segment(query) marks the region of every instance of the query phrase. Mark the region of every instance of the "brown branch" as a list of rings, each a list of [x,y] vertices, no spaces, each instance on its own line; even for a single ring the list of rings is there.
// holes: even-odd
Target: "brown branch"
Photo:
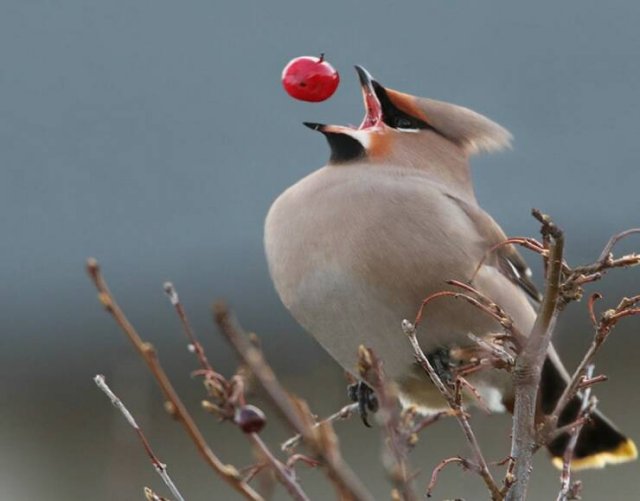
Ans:
[[[544,256],[546,254],[546,250],[542,244],[533,238],[523,237],[511,237],[493,246],[487,250],[477,265],[469,281],[472,283],[475,279],[479,271],[490,255],[500,248],[505,246],[514,244],[519,245],[539,254]]]
[[[583,378],[578,388],[580,390],[585,389],[599,383],[608,381],[608,376],[607,376],[603,374],[589,378]]]
[[[315,454],[322,458],[329,476],[345,499],[354,500],[369,500],[374,499],[343,459],[336,445],[329,447],[322,431],[328,429],[328,424],[315,428],[299,413],[299,408],[280,384],[272,370],[265,360],[261,352],[247,340],[246,334],[231,315],[225,304],[217,303],[214,307],[214,318],[219,328],[241,359],[246,364],[265,390],[267,395],[278,411],[295,432],[299,433],[304,441],[312,450]]]
[[[504,496],[495,481],[491,473],[485,460],[476,437],[469,422],[468,417],[456,396],[442,381],[424,353],[418,342],[414,325],[405,319],[402,324],[403,331],[409,338],[418,362],[428,375],[432,382],[443,396],[455,414],[456,418],[462,429],[464,435],[473,455],[474,460],[478,467],[476,470],[484,481],[491,494],[492,500],[502,500]]]
[[[291,469],[286,466],[273,455],[270,450],[257,433],[248,434],[251,441],[256,448],[262,454],[266,461],[273,469],[280,482],[285,488],[291,497],[297,501],[309,501],[308,497],[304,492],[293,474]]]
[[[368,383],[375,392],[379,407],[377,413],[385,438],[386,451],[390,454],[389,460],[382,460],[388,475],[394,487],[394,498],[410,501],[418,500],[412,482],[413,475],[408,459],[409,437],[402,432],[401,425],[401,415],[398,402],[398,396],[385,376],[381,361],[371,349],[361,346],[359,347],[358,368],[362,379]]]
[[[586,421],[593,411],[594,403],[590,404],[591,396],[591,386],[584,391],[578,416],[579,420],[570,433],[570,437],[563,456],[563,466],[560,479],[561,481],[561,488],[556,501],[568,501],[571,488],[571,465],[575,449],[579,435]],[[588,365],[585,376],[589,379],[593,377],[594,365]]]
[[[91,258],[87,262],[87,271],[97,290],[99,300],[131,342],[138,353],[144,360],[159,386],[167,402],[165,406],[174,418],[180,422],[196,447],[207,463],[228,485],[248,499],[255,500],[263,499],[257,492],[242,480],[236,468],[231,465],[224,464],[211,450],[193,419],[177,394],[168,377],[159,363],[155,349],[151,344],[143,341],[116,302],[107,285],[101,273],[98,263],[95,259]]]
[[[277,480],[281,483],[292,498],[297,501],[305,501],[309,499],[296,479],[294,472],[279,460],[270,450],[258,434],[265,425],[267,420],[261,410],[254,406],[246,405],[245,392],[245,380],[241,375],[237,374],[227,381],[222,375],[214,371],[207,358],[204,349],[197,339],[189,323],[186,313],[175,288],[171,282],[164,283],[164,289],[174,307],[183,327],[184,332],[190,343],[189,347],[196,355],[202,369],[198,372],[203,373],[205,377],[205,385],[211,396],[215,398],[217,403],[206,401],[202,402],[204,408],[225,420],[232,421],[247,437],[253,446],[265,460],[264,466],[270,466],[274,471]]]
[[[241,473],[245,482],[250,483],[257,474],[269,466],[267,462],[260,462],[255,464],[254,464],[241,469]]]
[[[606,262],[612,251],[614,246],[621,240],[632,234],[636,234],[640,233],[640,228],[632,228],[619,233],[611,237],[607,244],[605,246],[598,260],[600,262]]]
[[[592,365],[596,355],[619,320],[625,317],[640,314],[640,309],[633,307],[640,302],[640,295],[629,298],[624,298],[616,308],[606,311],[596,325],[596,333],[590,345],[560,397],[552,413],[546,417],[544,425],[540,433],[539,441],[548,441],[550,435],[554,433],[561,414],[569,402],[587,382],[590,378],[585,381],[585,376],[588,366]],[[598,382],[604,378],[598,375],[591,384]],[[590,300],[590,308],[592,311],[594,300]],[[590,315],[595,318],[595,314],[591,311]]]
[[[160,496],[157,494],[151,489],[147,487],[144,487],[143,493],[144,491],[145,499],[148,501],[169,501],[167,498]]]
[[[494,318],[509,335],[512,342],[518,351],[525,344],[526,338],[522,332],[516,327],[513,320],[507,312],[503,310],[501,306],[491,299],[469,284],[455,280],[450,280],[446,282],[450,285],[461,288],[473,294],[474,301],[467,301]],[[479,306],[475,303],[479,303],[482,307]]]
[[[510,456],[516,461],[513,472],[516,478],[515,484],[509,489],[506,500],[511,501],[520,501],[526,498],[532,467],[533,455],[537,447],[535,420],[537,413],[536,403],[543,364],[546,357],[558,312],[561,276],[563,265],[564,235],[547,216],[534,209],[533,214],[542,224],[543,240],[549,244],[549,254],[544,297],[530,335],[524,348],[517,356],[513,374],[515,397],[512,433],[512,444]]]
[[[474,295],[451,291],[440,291],[430,295],[422,301],[413,324],[416,329],[419,326],[423,318],[425,308],[434,300],[439,298],[448,297],[456,299],[462,299],[494,319],[500,325],[511,334],[512,340],[517,347],[520,347],[524,342],[526,338],[517,328],[514,324],[510,316],[498,305],[470,285],[456,280],[448,280],[447,284],[460,288]]]
[[[103,375],[96,375],[93,380],[99,388],[105,393],[112,403],[121,413],[129,424],[135,431],[146,453],[157,472],[165,484],[177,501],[184,501],[184,499],[171,478],[168,473],[166,465],[160,461],[153,451],[150,444],[143,431],[137,423],[133,416],[123,403],[108,386]]]
[[[288,458],[286,465],[288,468],[292,469],[296,463],[301,462],[312,468],[322,465],[320,462],[302,454],[294,454]]]
[[[587,284],[601,279],[609,270],[617,268],[625,268],[640,265],[640,254],[634,253],[626,255],[616,259],[612,254],[613,247],[622,239],[632,234],[640,233],[640,228],[633,228],[612,236],[604,248],[597,261],[588,265],[575,267],[566,271],[567,277],[562,285],[562,291],[563,300],[567,302],[571,300],[581,299],[583,286]]]
[[[459,464],[462,468],[470,470],[477,471],[477,466],[472,464],[466,459],[460,456],[456,456],[444,459],[434,468],[429,483],[427,487],[426,496],[431,498],[432,492],[436,485],[440,473],[447,465],[455,463]]]
[[[464,388],[471,394],[476,401],[478,406],[486,413],[489,414],[491,411],[489,407],[486,402],[477,389],[471,383],[461,376],[457,376],[456,381],[458,385],[460,391]]]
[[[461,298],[489,315],[499,322],[503,320],[501,316],[493,310],[475,298],[463,293],[451,291],[439,291],[429,296],[424,300],[422,302],[414,321],[415,327],[419,326],[422,321],[424,314],[424,310],[429,303],[436,299],[443,297],[451,297],[456,299]]]
[[[596,292],[592,294],[589,298],[587,305],[588,312],[594,328],[598,328],[598,321],[596,317],[595,310],[595,303],[603,297],[601,294]]]
[[[515,357],[501,346],[486,340],[477,336],[472,333],[468,333],[466,336],[481,348],[489,353],[494,358],[502,362],[507,367],[512,368],[515,364]]]
[[[346,420],[358,411],[359,403],[353,403],[345,406],[338,411],[331,415],[314,424],[314,427],[318,427],[324,424],[331,423],[342,420]],[[282,443],[280,447],[282,451],[291,451],[299,444],[302,439],[301,434],[297,434]]]
[[[435,412],[435,413],[425,416],[421,419],[414,425],[412,430],[412,434],[418,434],[424,429],[438,421],[444,417],[451,417],[456,416],[456,411],[450,409],[448,410]]]
[[[174,286],[171,282],[166,282],[163,287],[168,297],[178,316],[186,336],[189,341],[189,349],[195,353],[203,370],[213,372],[213,369],[208,360],[202,346],[199,342],[191,326],[182,303],[181,303],[177,292]]]

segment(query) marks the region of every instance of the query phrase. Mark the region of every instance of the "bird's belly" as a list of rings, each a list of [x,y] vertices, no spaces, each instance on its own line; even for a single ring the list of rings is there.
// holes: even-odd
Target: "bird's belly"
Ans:
[[[404,318],[412,318],[415,313],[414,305],[389,304],[384,293],[350,273],[336,263],[328,263],[327,265],[309,272],[301,281],[296,289],[293,302],[288,305],[291,312],[299,323],[313,335],[316,339],[345,370],[354,372],[357,366],[358,346],[363,345],[372,349],[383,361],[386,374],[392,378],[399,378],[408,371],[415,359],[409,342],[401,329],[401,323]]]

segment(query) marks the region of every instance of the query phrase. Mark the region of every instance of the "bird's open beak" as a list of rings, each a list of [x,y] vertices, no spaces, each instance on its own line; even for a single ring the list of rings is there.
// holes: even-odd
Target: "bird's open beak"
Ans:
[[[365,110],[365,115],[362,122],[358,128],[338,125],[329,125],[317,123],[305,122],[303,124],[313,130],[324,133],[347,134],[360,130],[371,129],[383,125],[383,116],[382,107],[379,99],[376,94],[375,85],[380,86],[363,67],[356,65],[355,68],[359,78],[362,91]]]
[[[382,107],[375,91],[374,85],[375,81],[368,71],[361,66],[356,65],[355,68],[359,78],[365,107],[365,116],[359,128],[360,129],[366,129],[376,127],[382,124]]]

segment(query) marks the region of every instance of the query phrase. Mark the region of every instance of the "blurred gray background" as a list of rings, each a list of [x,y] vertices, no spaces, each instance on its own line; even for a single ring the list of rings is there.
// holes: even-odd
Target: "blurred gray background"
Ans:
[[[363,64],[384,84],[403,91],[466,105],[504,124],[515,136],[513,151],[472,161],[479,200],[511,235],[535,235],[538,228],[528,213],[534,205],[552,214],[567,232],[570,263],[593,260],[611,233],[639,224],[640,142],[640,4],[636,1],[441,2],[427,1],[222,2],[1,0],[0,5],[0,306],[0,500],[141,500],[143,484],[164,491],[130,429],[94,386],[91,377],[101,371],[143,424],[154,446],[188,499],[237,499],[206,469],[180,428],[163,413],[159,394],[145,368],[98,302],[83,269],[85,257],[97,256],[117,297],[143,336],[155,343],[166,367],[222,459],[244,466],[252,461],[245,440],[233,426],[217,424],[198,410],[203,388],[188,375],[195,366],[161,286],[173,279],[214,364],[228,375],[236,362],[211,325],[209,308],[213,298],[226,297],[247,327],[260,333],[266,353],[288,387],[307,398],[313,409],[324,415],[345,403],[345,383],[340,370],[291,319],[272,290],[262,250],[262,222],[272,200],[287,186],[323,164],[328,154],[324,140],[300,125],[303,120],[359,124],[363,108],[352,65]],[[597,391],[602,407],[636,440],[640,439],[638,380],[639,320],[629,320],[610,340],[597,368],[612,378]],[[332,99],[319,105],[293,101],[280,88],[280,71],[291,57],[324,52],[341,73],[342,85]],[[390,491],[378,462],[379,434],[354,420],[337,426],[347,457],[381,500]],[[636,500],[640,486],[639,463],[578,475],[585,481],[585,499]],[[424,489],[429,471],[442,457],[467,452],[455,422],[442,422],[426,432],[412,459],[423,471],[417,484]],[[574,364],[590,335],[584,304],[572,305],[560,326],[557,343],[568,362]],[[474,421],[491,460],[503,457],[508,451],[509,418],[476,414]],[[454,468],[444,473],[434,498],[485,499],[481,482]],[[639,291],[638,270],[615,273],[596,288],[606,294],[605,304]],[[555,499],[558,475],[541,452],[537,461],[532,499]],[[303,482],[315,499],[329,499],[332,492],[320,472],[302,473]],[[275,445],[288,435],[272,418],[265,438]],[[620,250],[640,247],[637,237]]]

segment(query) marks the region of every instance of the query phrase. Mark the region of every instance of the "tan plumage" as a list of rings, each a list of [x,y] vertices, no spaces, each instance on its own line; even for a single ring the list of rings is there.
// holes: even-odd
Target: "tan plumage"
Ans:
[[[373,348],[384,361],[386,373],[399,384],[403,400],[418,405],[427,412],[442,407],[444,403],[422,371],[416,367],[412,351],[400,328],[401,320],[413,318],[423,298],[447,287],[446,280],[469,280],[488,249],[507,238],[495,221],[477,205],[468,165],[469,156],[482,150],[497,150],[508,146],[511,137],[507,130],[471,110],[447,103],[418,98],[382,87],[359,68],[368,115],[359,129],[309,124],[326,135],[332,148],[332,161],[287,189],[273,204],[266,219],[265,244],[271,275],[282,301],[297,320],[346,370],[354,371],[359,344]],[[484,263],[474,280],[474,286],[503,307],[523,332],[530,331],[536,312],[528,297],[538,297],[524,262],[514,247],[505,246]],[[465,303],[444,300],[429,308],[425,322],[418,335],[424,352],[470,344],[467,332],[482,336],[501,331],[497,324]],[[502,410],[512,396],[509,374],[496,370],[486,370],[470,377],[493,410]],[[553,352],[554,380],[561,386],[566,373]],[[628,442],[612,427],[609,434],[616,434],[617,446]],[[583,455],[605,457],[603,451],[589,450]],[[625,448],[628,460],[635,452]]]

